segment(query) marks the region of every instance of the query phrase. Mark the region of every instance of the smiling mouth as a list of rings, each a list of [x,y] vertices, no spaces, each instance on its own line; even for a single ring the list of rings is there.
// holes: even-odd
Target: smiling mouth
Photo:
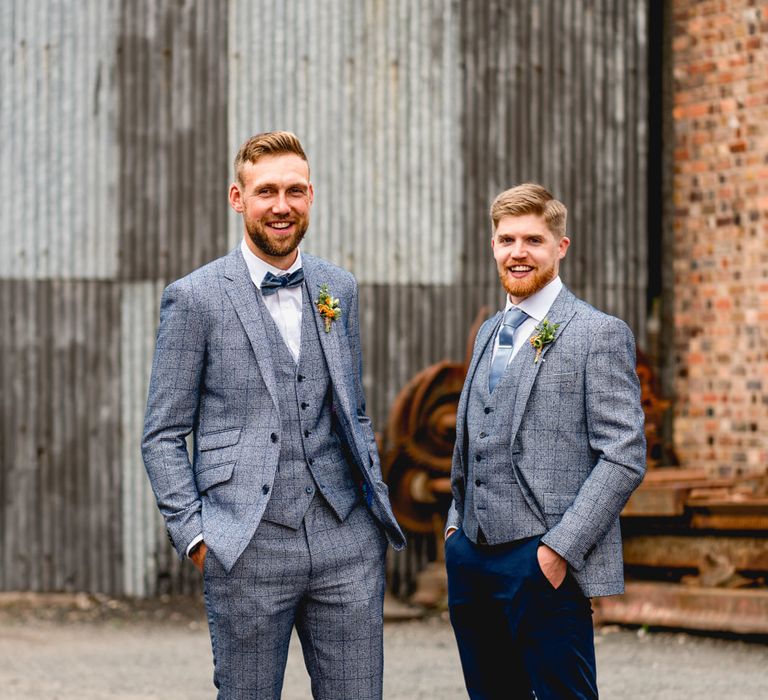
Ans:
[[[521,275],[526,274],[533,271],[535,269],[531,266],[523,265],[515,265],[507,267],[507,269],[511,274],[516,275]]]
[[[283,221],[279,222],[271,222],[267,225],[272,229],[280,231],[286,230],[293,226],[293,222]]]

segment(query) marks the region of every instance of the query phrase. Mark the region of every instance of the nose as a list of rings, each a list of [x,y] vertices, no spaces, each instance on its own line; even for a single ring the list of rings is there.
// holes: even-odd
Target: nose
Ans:
[[[286,194],[283,192],[279,192],[277,195],[272,207],[273,213],[278,214],[285,214],[290,212],[290,207],[287,201]]]
[[[527,250],[523,241],[514,241],[510,247],[509,253],[510,257],[518,260],[525,258],[527,254]]]

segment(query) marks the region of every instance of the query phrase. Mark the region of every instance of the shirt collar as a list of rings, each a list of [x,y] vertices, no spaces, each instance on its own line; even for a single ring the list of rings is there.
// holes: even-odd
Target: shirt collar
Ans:
[[[558,275],[553,280],[540,290],[521,301],[517,307],[539,323],[545,318],[556,298],[564,286]],[[504,311],[508,310],[515,307],[507,295],[507,299]]]
[[[261,283],[266,273],[270,272],[275,275],[279,276],[291,273],[301,268],[302,264],[301,253],[299,249],[295,262],[286,270],[275,267],[266,262],[257,256],[252,252],[243,237],[240,248],[251,278],[256,287],[260,289]]]

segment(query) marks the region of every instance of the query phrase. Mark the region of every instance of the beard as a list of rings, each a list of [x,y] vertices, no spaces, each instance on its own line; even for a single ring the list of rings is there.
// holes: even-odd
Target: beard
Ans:
[[[533,274],[524,279],[517,279],[510,277],[506,266],[499,264],[497,266],[499,276],[502,286],[510,297],[523,299],[528,297],[535,293],[544,287],[555,278],[557,272],[555,262],[545,268],[538,268],[534,269]]]
[[[304,237],[308,228],[308,221],[303,218],[296,221],[296,229],[293,235],[289,237],[281,237],[277,239],[272,238],[265,226],[259,221],[245,222],[246,230],[251,241],[257,248],[267,255],[274,257],[282,257],[288,255],[296,249]]]

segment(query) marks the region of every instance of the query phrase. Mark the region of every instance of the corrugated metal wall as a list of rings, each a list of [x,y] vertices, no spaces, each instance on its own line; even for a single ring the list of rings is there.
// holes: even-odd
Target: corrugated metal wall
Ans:
[[[254,132],[285,127],[300,134],[310,157],[316,197],[307,249],[353,269],[361,284],[361,313],[369,410],[381,429],[393,397],[414,373],[440,358],[463,358],[469,324],[480,305],[501,303],[489,246],[488,204],[499,191],[521,180],[542,180],[569,205],[572,246],[563,273],[566,283],[597,305],[624,317],[644,339],[646,268],[646,0],[422,0],[138,0],[14,0],[0,8],[0,184],[4,192],[0,234],[0,589],[91,590],[138,595],[195,587],[197,576],[171,554],[143,472],[138,448],[160,290],[166,283],[226,251],[240,237],[240,222],[225,203],[231,162],[238,145]]]

